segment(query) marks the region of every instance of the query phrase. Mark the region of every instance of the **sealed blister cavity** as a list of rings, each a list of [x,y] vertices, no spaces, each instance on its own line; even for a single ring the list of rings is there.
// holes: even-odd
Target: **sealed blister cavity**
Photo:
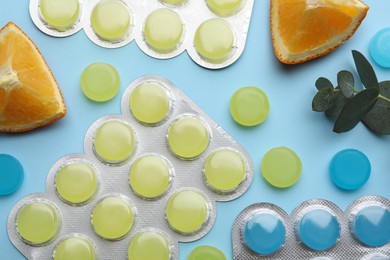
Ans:
[[[132,129],[129,124],[123,121],[117,120],[110,120],[103,123],[96,131],[93,141],[93,145],[94,151],[97,157],[104,163],[115,165],[116,164],[121,164],[127,161],[134,154],[137,144],[136,137]]]
[[[299,259],[334,260],[375,259],[390,259],[390,201],[384,197],[374,196],[365,196],[354,201],[344,212],[332,202],[321,199],[314,199],[306,201],[295,208],[289,216],[276,205],[265,203],[258,203],[249,206],[238,215],[233,225],[232,234],[233,251],[234,259],[245,259],[249,260],[264,259],[284,259],[288,260]]]
[[[210,246],[199,246],[192,251],[188,257],[188,260],[203,260],[207,259],[208,260],[226,260],[226,257],[224,253],[218,249],[214,247]]]
[[[254,0],[148,0],[142,1],[120,0],[69,0],[65,1],[57,0],[30,0],[30,15],[36,26],[46,34],[57,37],[62,37],[71,35],[83,28],[89,39],[99,46],[106,48],[120,48],[135,40],[142,51],[153,58],[166,59],[176,57],[186,50],[194,62],[203,67],[211,69],[219,69],[229,66],[239,58],[244,50],[249,27]]]
[[[22,206],[17,214],[15,224],[18,234],[23,241],[28,244],[34,246],[44,246],[53,241],[58,235],[60,231],[61,227],[61,217],[59,212],[54,204],[47,200],[40,200],[36,199],[28,202]]]
[[[93,260],[97,259],[98,254],[95,245],[91,239],[84,235],[75,233],[67,237],[65,237],[58,241],[57,245],[55,247],[53,254],[53,260]]]
[[[195,115],[187,114],[175,119],[168,129],[167,139],[169,147],[173,154],[182,159],[186,160],[190,160],[198,158],[207,148],[211,139],[210,132],[209,128],[203,120]]]
[[[95,167],[87,161],[81,160],[74,160],[70,161],[61,167],[56,174],[54,183],[58,197],[66,203],[75,206],[80,206],[85,204],[91,201],[96,195],[98,191],[99,187],[99,179],[97,171]]]
[[[167,159],[159,155],[155,154],[148,154],[144,155],[133,162],[129,172],[129,183],[134,193],[140,197],[147,200],[151,200],[159,198],[167,192],[172,182],[174,177],[173,168],[167,160]]]
[[[45,33],[52,36],[59,37],[64,37],[69,36],[77,32],[82,28],[83,8],[82,2],[79,0],[30,0],[30,14],[33,21],[38,28]]]
[[[73,256],[72,260],[93,253],[88,248],[94,249],[96,259],[156,259],[155,254],[169,260],[179,259],[179,242],[189,242],[199,239],[209,232],[216,219],[216,201],[230,201],[242,195],[249,187],[253,178],[253,163],[247,151],[177,88],[171,81],[156,75],[148,75],[135,80],[126,89],[123,95],[121,105],[122,114],[107,115],[95,121],[87,131],[84,140],[84,153],[67,155],[57,161],[50,170],[46,182],[47,194],[32,194],[20,200],[12,209],[7,222],[9,238],[27,259],[51,259],[55,251],[59,254],[66,245],[70,243],[70,251],[63,252]],[[55,211],[59,227],[50,230],[49,235],[44,234],[44,239],[32,238],[22,232],[18,233],[16,219],[23,206],[36,201],[45,202],[44,206]],[[222,176],[224,167],[207,168],[215,163],[228,163],[233,169]],[[35,225],[29,217],[26,225],[34,231]],[[188,139],[196,139],[195,147],[187,146]],[[207,186],[205,172],[206,168],[209,183]],[[185,131],[182,137],[180,130]]]
[[[151,126],[160,124],[164,122],[170,114],[173,108],[174,101],[171,95],[166,87],[162,84],[158,82],[154,81],[148,81],[142,83],[135,88],[132,92],[130,96],[130,101],[129,103],[132,114],[140,123]]]
[[[172,245],[168,237],[161,230],[155,229],[146,229],[142,230],[133,236],[130,242],[128,249],[128,259],[146,260],[155,259],[168,260],[173,259]]]

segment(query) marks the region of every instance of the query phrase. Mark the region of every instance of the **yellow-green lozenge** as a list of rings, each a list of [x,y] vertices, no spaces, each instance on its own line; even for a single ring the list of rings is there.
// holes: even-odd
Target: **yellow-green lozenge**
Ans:
[[[292,150],[286,147],[277,147],[268,151],[264,156],[262,160],[261,167],[261,171],[262,175],[267,182],[273,186],[280,188],[286,188],[291,186],[297,182],[301,175],[302,167],[301,161],[297,154]]]
[[[95,260],[96,256],[95,250],[93,244],[88,240],[82,237],[77,236],[73,237],[70,237],[63,240],[57,245],[53,254],[53,260]]]
[[[30,245],[35,246],[42,246],[46,245],[54,240],[57,236],[61,228],[61,218],[55,206],[50,203],[46,201],[41,200],[37,200],[28,203],[23,206],[19,211],[16,218],[16,228],[19,235],[24,242]]]
[[[114,42],[122,40],[129,32],[131,25],[131,16],[130,11],[128,7],[123,1],[119,0],[102,0],[96,4],[92,11],[90,19],[91,26],[94,32],[102,39],[108,41]]]
[[[167,204],[165,213],[169,226],[175,231],[181,234],[188,235],[194,234],[200,230],[207,222],[209,218],[209,202],[203,195],[196,191],[188,190],[183,190],[177,192],[171,196]]]
[[[39,0],[39,9],[42,20],[46,23],[48,27],[60,31],[64,31],[72,27],[77,21],[79,17],[80,11],[80,4],[78,0]]]
[[[153,231],[143,231],[138,233],[131,239],[128,250],[128,260],[156,260],[170,260],[171,258],[170,245],[169,241],[166,236],[160,233]]]
[[[205,60],[211,63],[217,64],[222,63],[228,59],[232,54],[235,38],[232,28],[228,22],[220,18],[213,18],[208,20],[207,20],[200,25],[196,31],[194,39],[194,45],[199,55]]]
[[[119,240],[124,238],[128,234],[132,227],[134,223],[135,215],[133,208],[130,204],[126,199],[119,196],[111,196],[100,200],[94,208],[92,214],[91,221],[93,229],[97,235],[105,239],[110,240]]]
[[[187,160],[195,159],[201,155],[205,151],[208,146],[210,137],[209,132],[207,128],[203,122],[198,117],[188,115],[180,118],[173,122],[169,128],[167,137],[170,150],[177,156],[182,159]]]
[[[158,53],[165,54],[174,51],[178,46],[182,38],[183,32],[183,24],[180,17],[177,13],[170,9],[166,8],[162,8],[154,11],[148,16],[145,22],[143,32],[144,37],[146,42],[151,49]]]
[[[94,168],[89,164],[83,161],[73,161],[61,167],[57,173],[55,179],[55,183],[56,191],[59,197],[65,202],[71,205],[82,205],[89,202],[96,195],[98,188],[98,181],[97,174]]]
[[[155,125],[163,121],[167,116],[171,108],[171,102],[170,97],[165,87],[161,84],[157,82],[152,81],[148,81],[140,84],[135,88],[131,94],[130,99],[130,109],[134,117],[140,122],[147,125]]]
[[[179,6],[184,4],[189,0],[159,0],[161,3],[166,4],[170,6]]]
[[[207,5],[212,12],[217,15],[221,17],[226,17],[231,16],[236,14],[242,9],[244,0],[206,0]]]
[[[93,141],[93,145],[94,151],[100,160],[106,163],[111,164],[118,164],[122,163],[126,161],[130,158],[134,151],[136,147],[136,139],[134,133],[132,129],[127,123],[117,120],[110,120],[101,125],[97,130],[94,137]]]
[[[120,78],[119,74],[115,68],[111,65],[106,63],[101,62],[97,62],[89,65],[85,68],[80,78],[80,85],[83,92],[85,96],[91,100],[98,102],[104,102],[109,100],[116,96],[120,88]]]
[[[161,196],[166,192],[170,185],[171,179],[171,172],[170,168],[165,160],[161,156],[157,155],[146,155],[139,158],[133,163],[129,172],[129,181],[131,188],[135,194],[142,198],[147,199],[153,199],[157,198]]]
[[[225,149],[214,152],[208,156],[205,162],[204,169],[204,174],[206,185],[211,189],[217,192],[224,193],[231,192],[237,189],[246,178],[246,168],[244,160],[240,154],[236,151],[229,149]]]

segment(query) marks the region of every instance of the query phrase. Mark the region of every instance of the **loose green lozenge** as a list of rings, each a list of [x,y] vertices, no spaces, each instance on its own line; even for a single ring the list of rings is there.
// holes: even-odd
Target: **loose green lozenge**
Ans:
[[[186,235],[190,235],[195,233],[201,229],[207,222],[209,217],[209,208],[207,199],[202,195],[198,192],[190,190],[185,190],[177,192],[171,196],[167,204],[165,214],[170,227],[175,231],[182,234]]]
[[[161,3],[166,4],[173,6],[177,6],[185,4],[188,0],[159,0]]]
[[[91,64],[85,68],[81,76],[80,82],[81,88],[85,96],[94,101],[98,102],[102,102],[107,101],[113,98],[118,92],[120,88],[120,77],[116,69],[111,65],[106,63],[98,62]]]
[[[226,260],[226,257],[223,252],[216,248],[211,246],[199,246],[192,251],[188,257],[188,260]]]
[[[208,146],[210,137],[208,130],[202,121],[196,117],[192,116],[185,116],[176,120],[169,128],[167,137],[168,141],[169,147],[174,154],[180,158],[189,160],[194,159],[201,155],[205,151]]]
[[[136,234],[131,240],[128,250],[128,260],[142,260],[170,260],[171,258],[170,245],[169,241],[165,236],[160,233],[153,231],[143,231]]]
[[[167,190],[170,184],[171,178],[171,174],[170,169],[167,163],[161,156],[157,155],[146,155],[141,157],[134,162],[129,172],[129,182],[131,187],[135,194],[142,198],[149,199],[154,199],[159,197],[163,195]]]
[[[55,183],[56,191],[59,197],[65,202],[72,205],[82,205],[89,202],[96,194],[98,187],[98,181],[96,172],[92,166],[85,162],[81,161],[74,161],[67,164],[60,168],[56,175],[55,179]]]
[[[226,17],[231,16],[236,14],[242,9],[243,5],[243,0],[206,0],[207,4],[207,5],[212,12],[221,17]]]
[[[263,176],[268,183],[276,187],[281,188],[286,188],[291,186],[300,178],[302,169],[302,165],[300,159],[295,152],[290,149],[286,147],[279,147],[271,149],[267,152],[263,158],[261,166],[261,171]]]
[[[144,35],[146,43],[155,51],[162,54],[171,52],[177,48],[179,44],[183,34],[183,24],[178,14],[172,10],[167,8],[163,8],[155,11],[150,14],[146,20],[144,27]]]
[[[150,81],[142,83],[133,90],[130,97],[130,109],[134,117],[140,122],[144,124],[150,125],[154,125],[159,123],[163,121],[169,113],[171,106],[170,97],[167,92],[164,86],[157,82]]]
[[[129,31],[131,24],[131,19],[130,10],[124,2],[120,0],[102,0],[93,8],[90,19],[91,25],[93,30],[98,36],[104,40],[113,42],[118,41],[124,38]]]
[[[59,243],[55,249],[53,256],[53,260],[94,260],[96,256],[95,252],[94,247],[90,241],[86,239],[81,237],[76,236],[74,237],[70,237],[63,240]]]
[[[209,187],[214,191],[224,193],[231,192],[237,189],[240,185],[246,178],[246,168],[245,163],[241,155],[237,152],[233,150],[227,149],[223,149],[225,150],[220,150],[213,153],[207,157],[204,168],[204,173],[206,184]]]
[[[40,200],[36,200],[28,203],[23,206],[19,211],[16,218],[16,228],[19,235],[24,242],[30,245],[35,246],[43,246],[53,241],[57,236],[61,228],[61,219],[59,214],[55,207],[51,203],[44,201]]]
[[[80,11],[80,4],[78,0],[39,0],[39,8],[41,17],[50,29],[51,28],[60,31],[64,31],[70,28],[75,24],[79,17]]]
[[[246,126],[254,126],[262,123],[267,117],[270,111],[270,107],[267,96],[263,91],[256,87],[247,86],[240,89],[234,93],[230,101],[230,111],[232,116],[235,121],[241,125]]]
[[[111,120],[106,122],[98,128],[95,134],[93,141],[93,145],[94,151],[100,160],[109,164],[118,164],[122,163],[126,161],[130,158],[134,151],[136,147],[136,139],[134,135],[133,131],[129,125],[121,121],[117,120]]]
[[[235,38],[234,33],[229,23],[222,19],[218,18],[212,18],[202,23],[198,28],[195,34],[194,41],[194,45],[199,55],[205,60],[211,63],[217,64],[226,61],[232,54],[233,47]]]
[[[127,200],[121,197],[117,196],[113,196],[102,199],[93,209],[91,222],[94,230],[97,235],[105,239],[110,240],[119,240],[124,238],[128,234],[132,227],[134,223],[135,213],[133,209]]]

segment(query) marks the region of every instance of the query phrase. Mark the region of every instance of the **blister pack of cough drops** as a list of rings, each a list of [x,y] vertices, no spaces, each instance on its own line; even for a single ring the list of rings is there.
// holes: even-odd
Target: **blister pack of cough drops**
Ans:
[[[116,48],[121,47],[135,40],[142,51],[154,58],[165,59],[174,57],[186,50],[192,59],[198,64],[206,68],[215,69],[226,67],[236,61],[244,50],[252,12],[254,0],[235,0],[231,1],[215,0],[92,0],[88,1],[80,0],[30,0],[30,14],[35,25],[46,34],[57,37],[70,36],[83,28],[89,39],[98,45],[107,48]]]
[[[189,242],[201,238],[212,228],[216,215],[216,201],[230,201],[242,195],[250,186],[253,176],[253,163],[247,151],[177,88],[171,81],[156,75],[148,75],[137,79],[128,86],[122,97],[122,114],[105,116],[97,120],[87,131],[84,143],[84,154],[70,154],[57,161],[48,174],[45,194],[33,194],[23,198],[13,208],[7,220],[9,239],[27,259],[118,259],[143,260],[158,259],[167,260],[178,259],[179,253],[178,242]]]
[[[291,260],[296,259],[339,260],[390,260],[390,201],[386,198],[378,196],[364,196],[352,202],[344,213],[335,203],[321,199],[313,199],[304,202],[294,209],[290,216],[278,206],[268,203],[256,203],[243,210],[235,220],[232,231],[232,235],[234,259],[244,259],[248,260],[263,259],[280,259]]]

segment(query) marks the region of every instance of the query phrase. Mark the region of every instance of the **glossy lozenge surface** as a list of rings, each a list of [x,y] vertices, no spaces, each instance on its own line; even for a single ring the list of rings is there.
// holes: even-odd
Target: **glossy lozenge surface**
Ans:
[[[171,52],[177,48],[183,35],[183,24],[178,14],[172,10],[167,8],[163,8],[154,11],[148,16],[145,22],[144,29],[143,33],[145,38],[146,43],[155,51],[162,54]]]
[[[387,27],[377,32],[372,39],[369,48],[370,54],[374,61],[381,66],[385,68],[390,68],[390,27]]]
[[[95,260],[96,256],[94,247],[91,242],[84,238],[80,237],[70,237],[60,242],[55,249],[53,256],[53,260]]]
[[[39,8],[41,17],[48,26],[50,28],[60,31],[64,31],[72,27],[78,19],[80,14],[80,4],[78,0],[39,0]]]
[[[23,182],[24,178],[24,171],[22,166],[20,162],[14,157],[8,154],[0,154],[0,196],[4,196],[9,195],[15,192],[19,189]]]
[[[150,260],[154,259],[163,260],[171,260],[171,253],[169,240],[163,234],[153,231],[144,231],[138,233],[131,239],[130,244],[128,250],[128,259],[141,260]]]
[[[226,260],[226,257],[223,252],[216,248],[211,246],[199,246],[192,251],[188,257],[188,260]]]
[[[208,6],[211,11],[217,15],[222,17],[226,17],[231,16],[236,14],[240,11],[243,6],[245,0],[206,0]]]

